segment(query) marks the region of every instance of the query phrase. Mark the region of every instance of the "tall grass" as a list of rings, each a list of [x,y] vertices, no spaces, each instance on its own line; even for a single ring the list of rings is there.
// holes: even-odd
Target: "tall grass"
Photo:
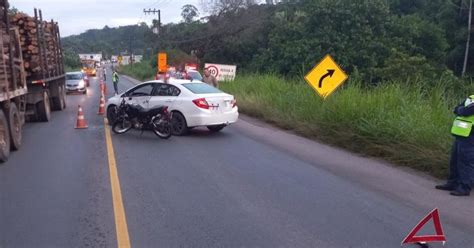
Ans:
[[[235,81],[222,84],[222,89],[235,95],[241,112],[258,117],[286,129],[291,129],[306,137],[318,139],[366,155],[380,157],[399,164],[427,172],[438,177],[446,176],[447,172],[450,146],[453,139],[449,133],[453,117],[451,109],[458,101],[470,94],[468,91],[472,86],[463,86],[456,82],[445,83],[442,79],[438,82],[393,82],[370,88],[361,87],[361,81],[356,78],[349,81],[324,101],[303,81],[289,81],[273,75],[244,75],[237,77]]]
[[[155,75],[155,70],[151,65],[149,61],[143,61],[139,63],[135,63],[132,65],[126,65],[119,68],[119,72],[123,74],[127,75],[139,80],[144,81],[153,79]]]

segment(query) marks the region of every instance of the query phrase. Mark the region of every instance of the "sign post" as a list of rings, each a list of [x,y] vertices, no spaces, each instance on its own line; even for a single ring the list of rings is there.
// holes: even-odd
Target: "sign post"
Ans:
[[[326,55],[305,77],[306,82],[324,99],[325,99],[335,91],[348,77],[344,71],[340,68],[330,55]]]

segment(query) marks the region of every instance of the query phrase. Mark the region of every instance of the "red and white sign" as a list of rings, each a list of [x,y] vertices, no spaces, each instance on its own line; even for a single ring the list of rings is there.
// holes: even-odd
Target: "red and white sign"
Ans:
[[[198,65],[196,64],[190,64],[186,63],[185,66],[185,70],[198,70]]]
[[[402,242],[401,244],[417,243],[440,242],[446,242],[446,238],[443,231],[440,220],[439,213],[437,208],[433,210],[416,225]],[[428,235],[416,236],[417,234],[426,224],[431,218],[434,224],[436,235]]]
[[[231,65],[213,64],[209,64],[205,63],[205,69],[209,70],[212,76],[213,75],[219,81],[232,81],[235,79],[236,73],[236,69],[237,69],[235,65]]]

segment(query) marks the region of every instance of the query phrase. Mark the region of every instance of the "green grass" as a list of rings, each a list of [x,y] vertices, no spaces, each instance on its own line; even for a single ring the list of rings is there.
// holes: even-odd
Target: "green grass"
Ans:
[[[324,101],[302,80],[290,81],[271,75],[245,75],[237,77],[235,81],[221,84],[223,90],[235,95],[241,112],[267,121],[285,129],[293,130],[302,136],[319,140],[370,156],[380,157],[397,164],[414,168],[438,177],[444,177],[447,173],[450,147],[453,139],[449,133],[453,117],[451,110],[456,103],[472,92],[472,85],[464,86],[456,82],[447,82],[443,80],[436,82],[402,82],[388,83],[368,89],[360,86],[361,82],[356,79],[349,80],[345,85]]]
[[[73,67],[65,66],[65,72],[74,72],[81,71],[81,68],[79,67]]]
[[[155,76],[155,68],[151,67],[150,62],[148,61],[143,61],[143,62],[132,64],[134,65],[127,65],[120,67],[118,71],[123,74],[127,75],[139,80],[144,81],[153,79]]]

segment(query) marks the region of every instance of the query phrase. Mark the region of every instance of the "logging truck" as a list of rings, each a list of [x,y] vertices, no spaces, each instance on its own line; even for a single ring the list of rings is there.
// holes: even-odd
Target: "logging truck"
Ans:
[[[65,94],[65,76],[59,30],[57,23],[43,21],[41,10],[35,10],[34,18],[22,13],[9,13],[9,5],[7,0],[0,0],[0,48],[1,52],[0,65],[0,162],[6,162],[11,150],[17,150],[21,147],[22,135],[22,128],[25,121],[41,121],[46,122],[51,119],[51,110],[62,110],[66,107]]]

